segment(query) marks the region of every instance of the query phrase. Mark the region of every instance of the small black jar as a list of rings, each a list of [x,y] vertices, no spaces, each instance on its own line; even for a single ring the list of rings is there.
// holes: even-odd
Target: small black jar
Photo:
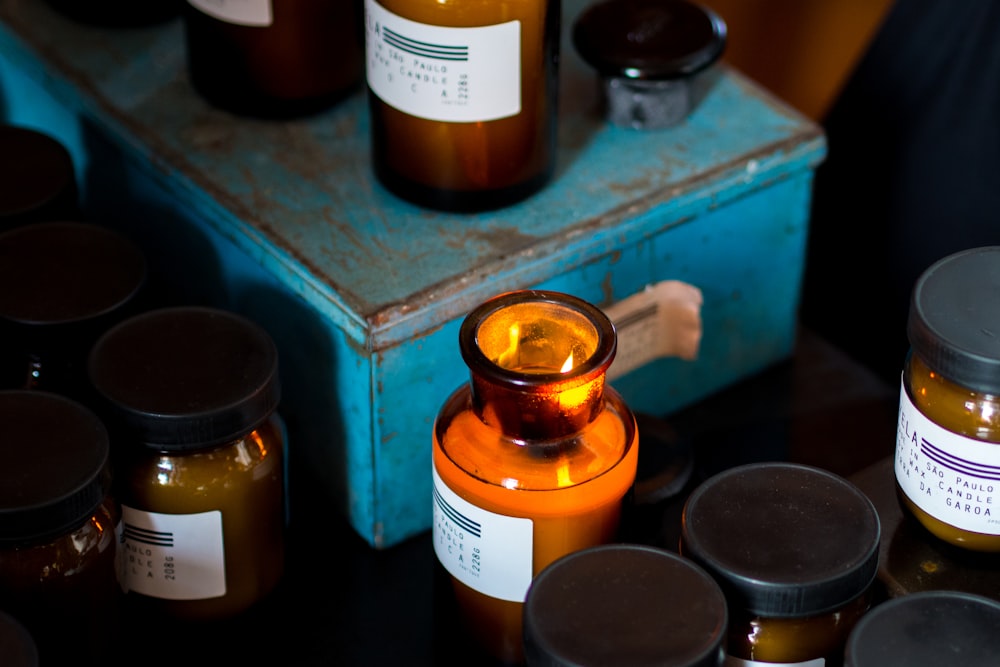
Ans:
[[[868,610],[874,599],[881,531],[879,518],[873,503],[854,485],[831,472],[799,464],[771,462],[744,465],[721,472],[701,483],[688,498],[682,512],[680,553],[698,563],[721,584],[730,606],[728,654],[736,660],[794,664],[822,661],[837,665],[849,632]]]
[[[873,608],[850,632],[845,653],[844,667],[949,667],[953,665],[985,665],[995,663],[1000,655],[1000,601],[977,594],[950,590],[939,590],[914,593],[889,600]]]
[[[0,388],[43,390],[63,394],[92,407],[92,397],[86,369],[86,359],[92,345],[106,329],[142,309],[147,275],[147,265],[143,251],[130,240],[114,230],[95,223],[76,221],[50,221],[24,225],[0,234],[0,337],[4,342],[0,355]]]
[[[612,666],[645,667],[718,667],[723,664],[727,635],[727,604],[722,591],[713,578],[693,562],[661,548],[637,544],[610,544],[579,550],[552,563],[535,578],[529,588],[524,609],[524,653],[529,667]]]

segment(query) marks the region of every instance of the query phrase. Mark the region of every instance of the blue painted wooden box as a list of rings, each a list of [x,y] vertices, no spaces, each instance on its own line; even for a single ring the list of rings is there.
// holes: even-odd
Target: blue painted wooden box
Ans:
[[[821,129],[724,65],[700,82],[698,106],[685,122],[668,130],[647,133],[610,127],[596,114],[598,85],[566,37],[582,1],[564,1],[559,166],[551,186],[521,205],[482,215],[445,215],[416,208],[383,191],[371,175],[366,100],[360,92],[330,111],[308,119],[277,123],[237,118],[206,105],[188,85],[181,25],[176,21],[150,28],[113,30],[79,26],[52,12],[43,0],[0,0],[0,109],[4,120],[43,129],[66,144],[75,158],[88,215],[124,230],[143,244],[155,273],[165,275],[183,298],[240,311],[266,326],[280,346],[284,392],[281,410],[289,428],[291,518],[320,530],[340,514],[375,548],[387,548],[429,528],[431,425],[444,399],[469,377],[456,345],[460,321],[471,308],[498,292],[531,286],[565,291],[606,307],[661,280],[684,280],[703,291],[703,334],[698,360],[660,359],[614,382],[636,411],[666,415],[790,355],[794,343],[813,173],[826,154]]]

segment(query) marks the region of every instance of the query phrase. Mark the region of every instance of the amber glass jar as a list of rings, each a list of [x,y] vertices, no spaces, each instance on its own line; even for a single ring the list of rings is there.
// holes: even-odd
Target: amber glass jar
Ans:
[[[448,397],[434,424],[433,459],[434,491],[433,541],[438,560],[451,575],[458,603],[470,631],[494,657],[509,662],[522,661],[522,608],[528,586],[535,575],[554,560],[576,550],[608,542],[618,535],[623,505],[633,485],[637,468],[638,444],[635,418],[620,396],[604,380],[617,348],[612,322],[598,309],[574,296],[548,291],[517,291],[494,297],[473,310],[465,319],[458,334],[461,353],[471,372],[471,382]]]
[[[460,211],[482,210],[511,204],[536,192],[550,180],[555,165],[561,1],[555,0],[366,0],[366,45],[373,165],[380,181],[402,198],[433,208]]]
[[[284,431],[276,410],[279,399],[278,360],[274,342],[261,327],[234,313],[212,308],[177,307],[153,310],[123,321],[99,339],[90,357],[90,375],[98,392],[107,401],[109,426],[116,440],[114,451],[118,473],[116,487],[123,509],[123,580],[129,605],[184,621],[222,619],[242,613],[275,589],[282,576],[284,564]]]
[[[705,568],[719,582],[727,597],[730,617],[727,667],[763,663],[786,665],[839,665],[848,633],[871,607],[879,554],[880,522],[874,505],[855,485],[831,473],[812,467],[788,463],[759,463],[740,466],[717,474],[702,482],[691,494],[683,507],[680,552]]]
[[[28,222],[79,218],[79,194],[73,161],[68,149],[54,137],[32,128],[9,124],[0,124],[0,155],[4,156],[0,164],[0,232]]]
[[[1000,336],[1000,245],[962,251],[939,260],[919,277],[913,291],[906,330],[911,344],[903,369],[894,469],[898,495],[904,508],[934,536],[952,545],[973,551],[1000,552]]]
[[[0,391],[0,420],[3,436],[0,440],[0,606],[26,626],[37,645],[42,665],[107,664],[114,654],[122,591],[117,582],[118,508],[110,493],[111,480],[109,435],[103,423],[91,410],[72,400],[46,391]]]
[[[189,75],[194,88],[212,104],[240,115],[289,118],[319,112],[333,105],[360,85],[363,72],[363,38],[360,0],[253,0],[238,2],[219,2],[211,0],[187,0],[183,12]]]
[[[141,309],[147,274],[145,257],[140,248],[117,232],[93,223],[69,221],[32,223],[0,234],[0,335],[5,343],[0,355],[4,388],[47,390],[63,394],[91,406],[91,393],[86,370],[86,358],[92,344],[110,326]]]
[[[608,544],[582,549],[554,561],[530,583],[524,609],[524,641],[527,667],[547,667],[568,665],[648,667],[722,667],[726,651],[727,603],[719,586],[707,573],[691,561],[660,548],[637,544]]]

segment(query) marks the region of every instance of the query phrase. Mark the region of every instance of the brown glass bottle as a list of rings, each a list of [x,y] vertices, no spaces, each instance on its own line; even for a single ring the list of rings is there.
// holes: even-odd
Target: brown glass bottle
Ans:
[[[491,3],[472,0],[366,0],[366,46],[373,164],[376,175],[385,186],[403,198],[427,207],[457,211],[474,211],[506,206],[533,194],[550,180],[555,165],[561,4],[559,0],[499,0]]]
[[[49,392],[16,390],[0,392],[0,551],[0,605],[27,627],[36,643],[42,665],[107,664],[114,655],[122,592],[117,581],[118,507],[110,494],[111,480],[109,435],[103,423],[93,412],[73,400]]]
[[[318,112],[333,105],[360,85],[363,72],[363,54],[360,0],[255,0],[239,3],[192,0],[184,4],[184,20],[189,74],[194,88],[212,104],[240,115],[289,118]]]
[[[605,374],[614,357],[616,338],[612,324],[600,310],[578,298],[556,292],[526,291],[503,294],[488,301],[469,314],[460,329],[460,347],[472,379],[447,400],[435,421],[433,449],[434,489],[433,542],[438,559],[452,577],[456,598],[469,631],[495,658],[514,663],[522,661],[522,607],[531,579],[551,562],[571,552],[611,541],[617,537],[625,499],[635,480],[639,442],[634,417],[619,395],[605,383]]]
[[[123,582],[129,607],[182,621],[198,621],[230,618],[248,609],[276,589],[284,571],[284,429],[276,411],[280,389],[277,372],[277,352],[272,340],[261,327],[238,315],[214,308],[177,307],[154,310],[128,319],[107,332],[95,345],[88,364],[94,386],[108,404],[107,422],[116,438],[115,451],[118,472],[116,488],[123,510]]]

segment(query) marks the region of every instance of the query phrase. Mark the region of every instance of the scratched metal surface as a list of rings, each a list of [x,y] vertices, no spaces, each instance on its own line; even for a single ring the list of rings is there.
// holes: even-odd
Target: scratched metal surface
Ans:
[[[504,282],[536,283],[673,224],[669,211],[690,209],[691,198],[704,197],[707,182],[720,199],[706,204],[713,207],[821,161],[825,147],[820,130],[804,117],[764,93],[736,72],[720,66],[704,81],[696,111],[680,126],[655,133],[611,128],[597,115],[595,74],[577,58],[567,35],[583,1],[564,1],[560,102],[560,131],[557,175],[546,189],[519,205],[482,215],[441,214],[412,206],[381,189],[370,167],[367,110],[363,90],[318,117],[280,123],[236,118],[205,103],[188,85],[180,20],[148,29],[102,29],[76,25],[51,10],[43,0],[0,0],[0,53],[39,78],[67,104],[110,128],[124,146],[162,170],[161,177],[214,227],[356,340],[375,349],[403,341],[453,319],[490,295]],[[643,219],[643,213],[656,208],[661,214]]]

